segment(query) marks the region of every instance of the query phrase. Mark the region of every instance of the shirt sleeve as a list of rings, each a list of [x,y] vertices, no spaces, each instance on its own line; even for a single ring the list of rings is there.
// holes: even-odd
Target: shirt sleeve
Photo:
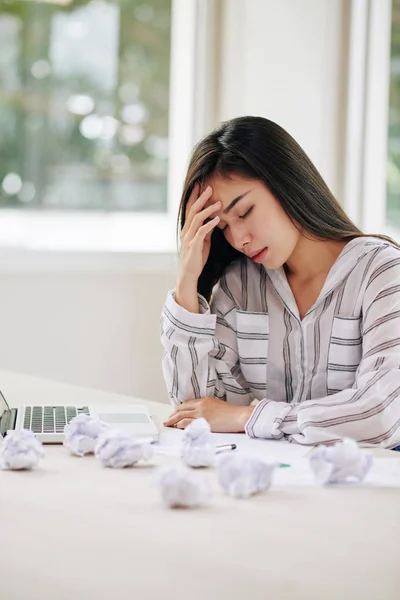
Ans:
[[[248,405],[253,399],[250,389],[240,370],[237,343],[236,332],[223,316],[235,307],[234,293],[227,285],[224,275],[213,296],[212,309],[203,297],[199,295],[200,313],[191,313],[176,303],[173,291],[168,293],[161,319],[161,339],[164,349],[162,366],[171,404],[175,406],[186,400],[208,396],[213,396],[237,405]]]
[[[262,438],[270,430],[291,436],[294,441],[304,444],[331,443],[347,437],[355,439],[359,443],[387,448],[392,448],[400,444],[400,257],[392,253],[390,259],[375,268],[368,280],[363,298],[362,313],[362,329],[363,347],[362,356],[352,388],[343,390],[329,396],[313,399],[289,407],[286,413],[281,402],[263,401],[252,414],[246,426],[249,435]]]

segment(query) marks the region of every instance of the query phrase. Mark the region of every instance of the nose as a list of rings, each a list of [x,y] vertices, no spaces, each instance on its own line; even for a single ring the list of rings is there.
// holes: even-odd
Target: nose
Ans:
[[[250,244],[251,237],[244,224],[243,223],[232,226],[231,232],[231,239],[230,243],[238,250],[242,253],[246,244]]]

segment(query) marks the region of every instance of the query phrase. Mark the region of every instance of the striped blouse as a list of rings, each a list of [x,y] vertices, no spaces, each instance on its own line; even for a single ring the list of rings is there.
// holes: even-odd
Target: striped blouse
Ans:
[[[279,439],[284,436],[301,444],[329,443],[349,436],[361,443],[390,448],[400,445],[400,249],[382,240],[369,237],[354,239],[346,245],[332,267],[317,300],[302,320],[283,269],[269,270],[245,257],[230,264],[214,291],[210,307],[203,297],[199,296],[200,314],[189,312],[175,302],[173,292],[169,292],[162,314],[163,371],[171,402],[175,406],[186,399],[213,396],[236,405],[248,405],[258,399],[252,414],[245,427],[246,433],[252,437]]]

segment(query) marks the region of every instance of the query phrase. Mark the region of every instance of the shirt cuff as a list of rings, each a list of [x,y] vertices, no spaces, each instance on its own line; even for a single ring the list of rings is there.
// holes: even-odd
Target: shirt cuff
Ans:
[[[196,337],[206,337],[215,335],[216,321],[216,315],[212,314],[209,306],[203,296],[198,295],[199,303],[200,313],[193,313],[180,306],[175,300],[175,294],[172,290],[167,296],[163,311],[164,315],[167,320],[173,327]]]
[[[257,438],[276,439],[280,439],[286,434],[299,433],[297,422],[297,406],[283,402],[279,402],[266,399],[259,402],[245,426],[245,431],[249,437]],[[295,413],[292,415],[292,410]]]
[[[298,422],[298,415],[300,404],[292,404],[290,412],[286,415],[284,420],[281,426],[281,431],[286,435],[301,434]]]

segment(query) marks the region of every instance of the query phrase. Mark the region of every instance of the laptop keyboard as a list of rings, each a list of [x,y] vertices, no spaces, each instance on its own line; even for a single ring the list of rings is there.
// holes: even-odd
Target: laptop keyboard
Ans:
[[[80,414],[85,414],[89,415],[89,410],[87,406],[82,407],[70,406],[30,406],[25,407],[24,420],[24,428],[32,431],[35,433],[63,433],[65,425],[71,421],[71,419]]]

